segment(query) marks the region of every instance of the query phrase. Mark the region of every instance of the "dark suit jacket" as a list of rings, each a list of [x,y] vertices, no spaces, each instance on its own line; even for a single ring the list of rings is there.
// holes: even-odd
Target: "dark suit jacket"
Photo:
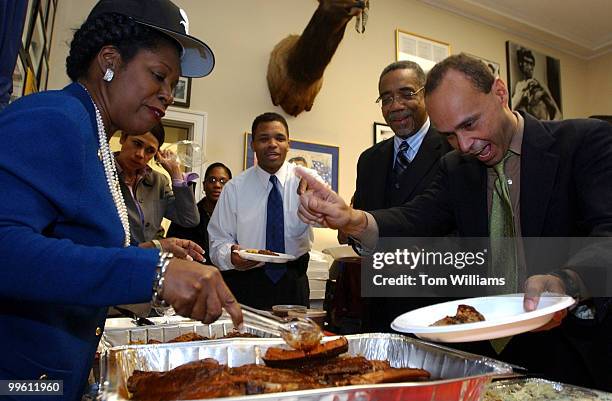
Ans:
[[[411,173],[404,175],[401,185],[401,198],[395,200],[385,199],[386,186],[387,178],[392,170],[394,158],[394,137],[390,138],[371,147],[363,152],[360,156],[357,167],[356,189],[353,204],[355,208],[368,211],[387,207],[400,205],[408,201],[425,190],[438,171],[438,163],[441,157],[452,149],[445,138],[431,126],[426,134],[415,158],[410,164]]]
[[[440,134],[431,126],[425,136],[417,154],[409,166],[409,170],[402,177],[399,190],[395,190],[390,194],[387,187],[390,179],[395,156],[394,151],[394,137],[388,139],[373,146],[362,153],[358,161],[356,187],[353,203],[355,208],[367,211],[400,205],[412,199],[426,189],[438,172],[440,158],[452,149],[445,137]],[[394,318],[405,312],[431,303],[430,299],[413,298],[376,298],[364,299],[364,304],[362,310],[362,331],[369,331],[386,332],[390,331],[390,324]]]
[[[526,113],[521,159],[521,228],[523,237],[612,237],[612,127],[607,123],[593,119],[571,120],[556,122],[538,121]],[[475,159],[455,151],[448,154],[441,161],[441,169],[429,189],[412,201],[396,208],[372,212],[378,224],[381,237],[392,236],[442,236],[456,228],[461,237],[479,237],[488,236],[487,183],[486,167]],[[598,278],[601,271],[594,270],[587,266],[580,266],[583,278],[595,289],[600,290],[602,283]],[[526,249],[527,261],[531,260],[536,250]]]
[[[524,113],[525,123],[521,159],[521,228],[523,237],[612,237],[612,125],[601,121],[585,119],[549,122],[539,121]],[[432,184],[422,195],[399,207],[371,212],[378,223],[380,237],[401,236],[442,236],[454,229],[463,237],[488,237],[487,184],[486,167],[476,160],[454,151],[442,158],[440,171]],[[531,345],[540,344],[541,348],[531,347],[530,355],[522,355],[527,359],[541,357],[543,349],[552,350],[554,344],[566,344],[551,355],[560,360],[549,359],[546,366],[539,366],[555,377],[567,380],[576,379],[563,368],[569,367],[575,375],[580,363],[586,363],[586,370],[592,370],[594,377],[604,371],[612,372],[609,360],[612,356],[612,336],[605,334],[604,325],[610,326],[609,300],[597,299],[599,331],[595,328],[593,334],[598,340],[584,338],[578,339],[578,325],[585,323],[566,318],[562,327],[543,334],[529,333],[518,337],[530,337]],[[529,261],[538,260],[538,249],[525,247],[528,275],[567,266],[577,271],[592,291],[599,294],[605,294],[606,273],[599,264],[590,262],[611,249],[586,249],[571,257],[567,249],[559,248],[546,256],[547,266],[536,266]],[[574,367],[568,366],[571,352],[566,348],[578,350]],[[610,379],[610,372],[606,378],[590,382],[586,379],[580,383],[586,385],[597,385]],[[605,362],[606,368],[600,369]]]

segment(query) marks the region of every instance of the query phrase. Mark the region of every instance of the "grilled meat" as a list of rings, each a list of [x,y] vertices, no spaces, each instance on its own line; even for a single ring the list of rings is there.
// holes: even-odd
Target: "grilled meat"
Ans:
[[[480,313],[472,306],[460,304],[457,308],[457,312],[455,316],[447,316],[437,321],[429,326],[442,326],[458,324],[478,322],[485,321],[484,316]]]
[[[345,381],[339,381],[335,383],[336,386],[349,385],[378,384],[381,383],[388,383],[403,382],[427,380],[430,376],[429,372],[423,369],[405,368],[388,368],[388,369],[366,373],[361,375],[348,377]]]
[[[335,386],[384,383],[424,380],[429,378],[429,373],[423,369],[391,368],[388,361],[376,360],[371,361],[361,356],[337,357],[348,350],[348,341],[343,337],[321,344],[312,351],[308,352],[276,348],[268,348],[265,358],[266,363],[289,365],[294,369],[287,369],[251,364],[232,368],[219,364],[215,359],[206,359],[185,364],[167,372],[150,372],[134,371],[127,384],[133,399],[143,401],[159,401],[173,399],[201,399],[303,390]]]
[[[184,342],[197,341],[208,340],[209,338],[198,334],[194,332],[189,332],[191,333],[186,333],[175,338],[167,342],[170,343]]]
[[[301,350],[272,347],[268,348],[263,358],[264,361],[267,366],[282,368],[299,367],[305,366],[314,361],[328,359],[339,355],[348,351],[348,340],[344,337],[318,344],[312,349],[307,351]]]

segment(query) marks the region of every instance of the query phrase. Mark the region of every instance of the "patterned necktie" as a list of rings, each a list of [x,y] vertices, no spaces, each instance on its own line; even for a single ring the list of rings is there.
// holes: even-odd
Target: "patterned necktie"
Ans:
[[[517,262],[514,223],[514,219],[509,193],[508,181],[504,171],[504,164],[511,154],[509,150],[502,160],[493,167],[497,175],[494,184],[491,212],[489,223],[491,251],[491,256],[490,277],[505,277],[507,283],[503,288],[504,293],[515,293],[518,291],[517,282]],[[511,336],[490,340],[490,342],[495,351],[499,355],[507,345],[512,338]]]
[[[272,187],[268,196],[267,207],[266,230],[266,249],[276,252],[285,253],[284,226],[284,216],[283,201],[279,186],[279,181],[275,175],[271,175],[270,180]],[[287,268],[285,264],[266,263],[265,268],[265,273],[273,283],[277,283],[286,272]]]
[[[407,169],[410,163],[410,161],[407,155],[407,151],[409,147],[408,143],[406,141],[402,141],[399,147],[398,152],[396,156],[394,165],[393,170],[393,180],[395,188],[399,190],[399,183],[401,177]]]

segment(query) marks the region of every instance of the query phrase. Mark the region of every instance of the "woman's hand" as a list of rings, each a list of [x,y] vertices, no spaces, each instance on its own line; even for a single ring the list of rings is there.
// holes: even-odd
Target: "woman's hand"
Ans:
[[[177,157],[175,153],[170,150],[166,149],[167,150],[159,150],[156,155],[156,160],[168,173],[172,179],[182,179],[183,176],[180,168],[180,164]]]
[[[203,263],[205,251],[196,243],[189,240],[171,237],[172,238],[163,238],[159,240],[163,251],[173,253],[175,257],[192,261],[194,260]],[[139,244],[139,247],[146,248],[154,248],[155,246],[152,241],[149,241],[144,243]]]

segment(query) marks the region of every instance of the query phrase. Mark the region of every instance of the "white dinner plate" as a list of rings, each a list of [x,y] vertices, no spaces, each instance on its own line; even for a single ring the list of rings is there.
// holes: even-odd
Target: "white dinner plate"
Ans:
[[[285,263],[296,259],[296,257],[292,255],[281,253],[276,252],[279,256],[271,255],[257,254],[248,252],[245,250],[234,250],[233,252],[237,253],[241,257],[244,259],[254,261],[272,263]]]
[[[543,294],[536,310],[526,313],[523,308],[523,294],[512,294],[509,295],[473,298],[447,302],[421,308],[400,315],[392,322],[391,327],[396,331],[415,334],[418,338],[438,342],[465,342],[487,340],[509,336],[531,331],[548,323],[556,312],[569,307],[575,303],[574,299],[568,296],[555,294]],[[485,317],[485,321],[480,322],[443,326],[429,326],[435,322],[447,316],[455,316],[459,304],[469,305],[473,307]]]

